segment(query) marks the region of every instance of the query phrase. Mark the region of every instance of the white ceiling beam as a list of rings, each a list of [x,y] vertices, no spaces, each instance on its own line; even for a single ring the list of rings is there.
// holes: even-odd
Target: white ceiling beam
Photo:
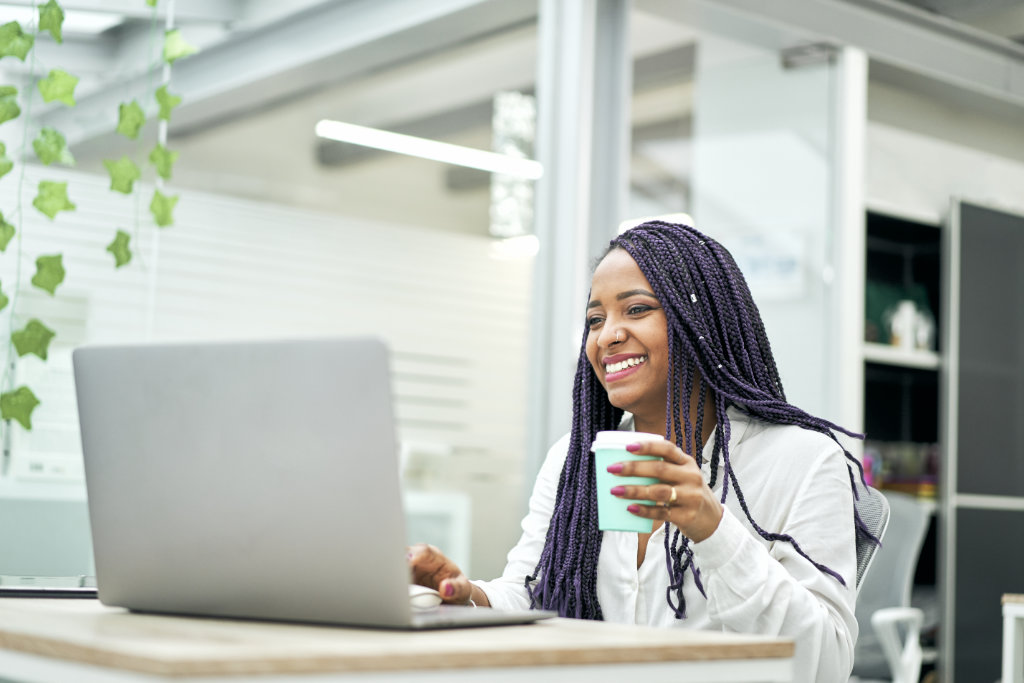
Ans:
[[[88,35],[70,32],[65,28],[63,43],[58,43],[44,32],[34,43],[35,59],[22,62],[7,59],[2,67],[8,79],[16,78],[21,85],[31,85],[29,78],[30,65],[34,66],[36,79],[42,77],[50,68],[62,68],[79,77],[78,95],[87,94],[91,90],[148,73],[159,55],[165,23],[159,16],[154,27],[150,20],[152,15],[146,14],[146,20],[130,20],[99,35]],[[228,22],[223,19],[230,7],[241,13],[246,0],[216,0],[209,5],[212,10],[224,9],[223,15],[208,12],[201,21],[198,14],[186,11],[187,20],[176,14],[175,24],[183,26],[189,42],[203,49],[220,41],[228,34]],[[70,3],[79,11],[116,11],[126,8],[141,18],[140,7],[147,8],[142,0],[126,0],[131,6],[122,7],[121,0],[106,0],[106,4],[97,4],[96,0],[76,4],[65,1],[61,5],[67,10]],[[30,0],[0,0],[0,8],[5,4],[32,5]],[[39,111],[59,108],[44,105]],[[185,1],[186,10],[191,3]],[[167,5],[165,0],[158,7]]]
[[[760,27],[771,26],[780,44],[766,47],[786,48],[782,42],[798,38],[830,41],[863,49],[872,60],[908,71],[968,92],[979,94],[1018,106],[1024,106],[1024,46],[892,0],[695,0],[636,0],[637,7],[665,17],[704,28],[762,40],[765,33]],[[760,26],[751,26],[752,20]]]
[[[160,57],[163,43],[164,27],[162,23],[153,28],[149,22],[135,22],[124,27],[118,32],[116,41],[111,41],[110,51],[111,55],[104,76],[105,88],[119,89],[133,78],[149,78],[148,73],[152,68],[159,72],[162,68]],[[232,31],[224,24],[205,23],[182,26],[182,32],[187,42],[202,50],[209,49],[229,38]],[[89,93],[83,91],[83,95],[88,97]]]
[[[186,21],[231,22],[243,17],[246,9],[246,0],[175,0],[174,7],[176,21]],[[127,18],[149,18],[154,10],[141,0],[60,0],[60,5],[65,11],[98,12],[123,15]],[[4,0],[0,4],[25,7],[32,7],[39,0]],[[164,17],[169,6],[167,0],[158,3],[155,9],[158,17]]]
[[[113,41],[80,38],[76,36],[65,36],[63,44],[59,44],[45,36],[35,41],[33,50],[35,51],[34,65],[37,76],[45,75],[45,70],[59,67],[79,74],[101,73],[110,69],[115,54]],[[27,77],[32,59],[24,62],[8,59],[3,64],[5,70]]]
[[[263,26],[236,34],[174,65],[170,91],[185,98],[173,115],[171,131],[201,127],[247,114],[275,103],[378,69],[531,20],[537,11],[534,3],[499,0],[390,0],[351,0],[316,7]],[[118,104],[146,89],[150,76],[142,73],[119,84],[82,96],[74,109],[56,108],[39,115],[39,124],[61,129],[71,145],[105,136],[115,129]]]
[[[281,20],[287,16],[332,4],[337,4],[340,0],[288,0],[284,2],[280,0],[245,0],[244,16],[232,27],[246,29]]]
[[[987,9],[983,11],[973,12],[962,18],[978,29],[1008,38],[1015,38],[1024,37],[1024,4]]]

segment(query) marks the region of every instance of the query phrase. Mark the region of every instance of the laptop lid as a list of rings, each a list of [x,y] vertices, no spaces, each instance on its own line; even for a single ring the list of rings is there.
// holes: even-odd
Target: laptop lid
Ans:
[[[387,349],[374,339],[327,339],[300,341],[84,347],[72,352],[99,594],[103,603],[147,611],[370,625],[400,625],[410,623],[404,523],[400,492]]]
[[[103,603],[142,611],[403,628],[438,628],[527,622],[554,616],[552,612],[448,608],[412,609],[409,599],[409,575],[387,349],[379,339],[354,338],[293,341],[79,347],[72,352],[99,597]]]

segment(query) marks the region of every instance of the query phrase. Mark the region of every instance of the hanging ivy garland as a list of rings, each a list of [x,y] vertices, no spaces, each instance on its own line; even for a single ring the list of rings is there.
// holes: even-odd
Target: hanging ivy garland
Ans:
[[[11,159],[5,145],[0,141],[0,183],[18,164],[16,207],[0,207],[0,250],[5,252],[14,239],[17,249],[15,273],[0,273],[0,312],[10,316],[10,338],[6,347],[0,408],[5,433],[13,419],[28,431],[32,429],[31,415],[41,401],[28,386],[13,387],[13,354],[20,358],[30,353],[46,361],[50,343],[57,334],[42,321],[32,317],[21,329],[14,330],[21,266],[22,195],[34,92],[20,92],[16,86],[0,84],[0,126],[20,118],[23,130],[21,150]],[[145,99],[158,121],[158,140],[145,159],[156,175],[150,209],[153,223],[160,228],[171,226],[178,195],[164,195],[162,182],[169,179],[179,154],[166,148],[167,124],[182,98],[168,91],[171,64],[198,51],[173,26],[173,0],[170,1],[159,60],[163,65],[160,87],[149,89]],[[46,34],[59,45],[63,43],[64,12],[57,0],[33,6],[38,12],[38,20],[23,27],[17,20],[0,25],[0,59],[16,59],[28,64],[29,82],[34,82],[43,102],[75,107],[75,90],[80,79],[58,67],[36,80],[34,44]],[[54,128],[43,127],[30,143],[35,156],[44,165],[74,166],[75,161],[63,134]],[[59,220],[59,213],[76,209],[65,182],[41,180],[31,206],[53,221]],[[135,182],[143,178],[143,170],[129,156],[102,161],[109,175],[111,191],[139,197]],[[66,277],[62,253],[38,256],[31,284],[55,297]],[[119,105],[116,132],[136,141],[147,119],[146,108],[134,99]],[[107,249],[117,270],[132,262],[131,234],[118,227]],[[138,0],[151,7],[151,52],[157,29],[157,0]],[[156,56],[148,72],[156,72]],[[9,292],[4,292],[4,283],[11,283]]]

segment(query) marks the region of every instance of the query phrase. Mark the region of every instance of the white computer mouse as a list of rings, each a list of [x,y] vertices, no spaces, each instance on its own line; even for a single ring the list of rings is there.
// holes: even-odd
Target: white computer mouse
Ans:
[[[415,608],[427,609],[435,607],[441,604],[442,600],[440,593],[434,589],[414,584],[409,584],[409,596],[411,605]]]

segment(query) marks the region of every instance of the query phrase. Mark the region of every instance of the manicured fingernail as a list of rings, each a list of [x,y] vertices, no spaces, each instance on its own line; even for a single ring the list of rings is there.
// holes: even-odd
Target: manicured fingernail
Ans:
[[[606,468],[608,473],[616,473],[616,474],[621,472],[623,468],[623,463],[617,463],[610,465]]]
[[[632,504],[628,506],[627,505],[627,510],[632,513],[636,513],[640,511],[640,505],[636,504]]]
[[[620,496],[625,493],[625,487],[620,485],[611,488],[610,491],[611,495]]]
[[[637,443],[625,445],[625,449],[630,452],[636,452],[641,449],[641,444]]]
[[[447,597],[452,597],[454,594],[454,587],[451,583],[447,583],[444,590],[444,595]]]

